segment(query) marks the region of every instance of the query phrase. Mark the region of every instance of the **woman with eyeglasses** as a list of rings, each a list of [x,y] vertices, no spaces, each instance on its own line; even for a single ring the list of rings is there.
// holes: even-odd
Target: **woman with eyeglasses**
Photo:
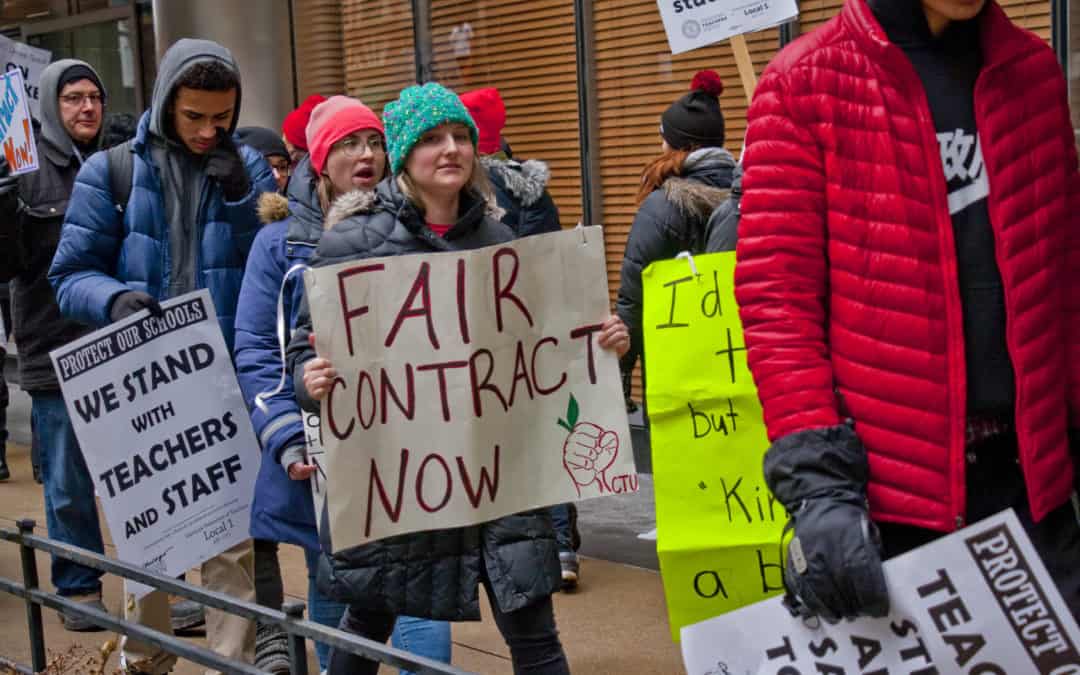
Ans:
[[[251,534],[257,540],[290,543],[303,547],[308,565],[310,619],[336,628],[346,607],[317,591],[315,577],[320,548],[309,480],[317,468],[305,460],[305,427],[288,370],[279,389],[283,366],[276,330],[277,305],[280,292],[290,332],[296,320],[304,285],[299,274],[286,275],[294,265],[306,264],[322,237],[324,216],[334,199],[353,190],[370,191],[388,174],[382,122],[374,112],[354,98],[336,95],[314,108],[306,132],[310,154],[295,167],[286,195],[265,194],[260,201],[260,215],[265,223],[252,246],[242,286],[236,321],[236,358],[239,380],[264,452],[252,507]],[[446,662],[450,660],[450,626],[445,622],[401,617],[394,632],[394,644],[399,648]],[[328,646],[315,644],[321,670],[328,668]],[[269,601],[281,606],[282,594],[279,580],[275,596]],[[288,672],[287,645],[282,643],[283,671]],[[264,395],[262,406],[256,404],[256,395]],[[275,673],[265,662],[259,666]]]

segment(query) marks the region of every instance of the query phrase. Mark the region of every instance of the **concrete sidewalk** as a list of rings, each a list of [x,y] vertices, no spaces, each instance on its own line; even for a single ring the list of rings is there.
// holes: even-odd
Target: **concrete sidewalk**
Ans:
[[[573,673],[590,675],[645,674],[669,675],[683,672],[678,647],[670,640],[660,576],[655,572],[594,559],[582,560],[582,586],[576,593],[555,596],[557,619]],[[453,661],[456,666],[475,673],[512,674],[508,651],[491,618],[488,606],[482,602],[483,621],[474,623],[458,623],[453,626]],[[39,525],[38,534],[45,534],[42,490],[32,479],[27,446],[8,443],[8,460],[14,477],[0,485],[0,526],[13,528],[19,518],[34,518]],[[64,631],[54,611],[45,609],[46,643],[51,658],[66,655],[69,665],[55,673],[85,674],[92,671],[76,659],[98,650],[115,635],[106,632],[77,634]],[[29,664],[29,644],[24,603],[15,597],[0,592],[0,655]],[[302,552],[293,546],[282,546],[281,557],[286,594],[292,598],[306,600],[307,577]],[[0,576],[21,581],[18,547],[0,541]],[[105,601],[110,610],[118,613],[121,601],[120,581],[108,575],[105,579]],[[39,554],[38,567],[43,584],[49,581],[48,557]],[[174,672],[187,675],[201,672],[193,663],[182,663]],[[117,655],[113,653],[104,672],[112,673],[116,667]],[[317,673],[313,652],[309,658],[310,672]],[[114,555],[116,550],[107,542],[107,553]],[[198,582],[197,570],[188,579]],[[193,641],[202,642],[202,637],[191,637]]]

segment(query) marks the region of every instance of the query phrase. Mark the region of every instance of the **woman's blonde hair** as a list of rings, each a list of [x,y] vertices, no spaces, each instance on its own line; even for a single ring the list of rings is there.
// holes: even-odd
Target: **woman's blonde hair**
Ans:
[[[486,170],[480,160],[480,155],[476,152],[473,159],[472,173],[468,182],[463,189],[473,193],[486,202],[489,211],[494,212],[497,206],[494,189]],[[396,178],[399,187],[408,200],[416,207],[418,212],[422,215],[426,212],[426,206],[423,201],[420,191],[412,179],[404,169]]]

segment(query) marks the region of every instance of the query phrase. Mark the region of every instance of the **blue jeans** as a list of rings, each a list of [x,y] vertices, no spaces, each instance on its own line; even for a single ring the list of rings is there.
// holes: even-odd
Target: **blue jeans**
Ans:
[[[451,655],[451,633],[449,623],[401,616],[397,621],[392,634],[392,644],[396,648],[446,663],[450,663]],[[347,606],[327,598],[319,593],[316,587],[317,565],[320,554],[304,548],[309,578],[309,617],[314,621],[323,625],[338,627],[342,622],[342,618]],[[330,647],[324,644],[316,642],[316,650],[321,670],[328,670]],[[413,675],[407,671],[401,671],[401,675]]]
[[[576,549],[573,539],[573,532],[574,526],[572,522],[571,509],[574,507],[570,504],[561,504],[549,507],[549,511],[555,531],[558,548],[561,553],[566,552],[574,552]]]
[[[569,675],[570,671],[556,627],[551,596],[546,596],[525,607],[509,613],[502,612],[495,600],[489,584],[485,581],[494,619],[510,650],[515,675]],[[341,629],[380,642],[385,641],[395,627],[395,616],[367,611],[360,606],[350,605],[342,619]],[[379,670],[379,663],[362,657],[334,650],[327,671],[328,675],[376,675]],[[449,662],[449,626],[444,622],[413,619],[416,623],[445,624],[446,648],[446,661]],[[420,648],[409,651],[427,656],[432,653]],[[397,620],[397,628],[401,627],[403,617]]]
[[[328,598],[318,591],[316,582],[318,561],[320,556],[318,552],[303,548],[307,565],[308,575],[308,616],[310,620],[328,627],[337,628],[346,609],[346,605]],[[326,670],[329,662],[330,646],[316,641],[315,648],[320,670]]]
[[[445,663],[451,663],[451,628],[449,622],[403,616],[399,616],[397,620],[391,637],[392,645],[399,649]],[[414,675],[411,671],[401,670],[399,675]]]
[[[99,553],[105,553],[94,495],[94,487],[71,424],[63,398],[58,393],[44,392],[32,392],[32,426],[39,440],[45,500],[47,530],[50,538]],[[54,557],[51,567],[51,580],[61,596],[86,595],[100,592],[102,572]]]

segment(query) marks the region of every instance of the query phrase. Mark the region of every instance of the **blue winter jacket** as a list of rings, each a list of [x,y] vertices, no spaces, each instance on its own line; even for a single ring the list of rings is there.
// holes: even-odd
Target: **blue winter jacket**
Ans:
[[[170,274],[169,221],[166,215],[159,171],[152,160],[148,138],[151,110],[142,115],[132,149],[134,161],[131,195],[122,216],[116,208],[111,190],[106,152],[92,155],[79,171],[65,218],[61,239],[49,273],[63,315],[97,327],[110,323],[110,305],[117,295],[130,290],[143,291],[158,299],[166,299]],[[200,242],[196,270],[196,287],[209,289],[226,342],[232,348],[235,310],[248,251],[260,226],[255,207],[260,194],[277,188],[268,164],[258,152],[246,146],[239,146],[251,180],[251,191],[238,202],[227,202],[215,181],[204,181],[202,216],[198,225]]]
[[[252,506],[251,537],[295,544],[316,551],[319,547],[310,482],[290,480],[282,463],[283,454],[293,456],[304,449],[304,431],[319,434],[318,428],[305,430],[301,411],[295,397],[292,375],[286,371],[284,385],[276,395],[264,399],[265,411],[255,404],[255,396],[276,389],[282,375],[282,360],[277,335],[277,303],[285,275],[294,265],[306,263],[314,251],[322,234],[323,216],[311,179],[308,160],[304,159],[290,179],[288,200],[278,194],[265,194],[260,201],[259,215],[266,224],[256,237],[248,261],[237,310],[235,356],[239,381],[263,454]],[[283,304],[287,335],[292,333],[303,292],[302,276],[297,271],[284,282]]]

